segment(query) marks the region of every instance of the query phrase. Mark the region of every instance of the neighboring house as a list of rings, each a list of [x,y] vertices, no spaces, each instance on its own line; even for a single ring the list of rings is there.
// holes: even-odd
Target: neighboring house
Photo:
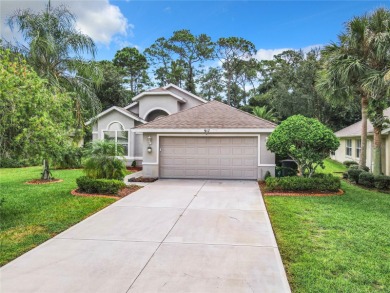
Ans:
[[[87,123],[92,124],[93,140],[106,139],[114,141],[123,146],[126,152],[125,157],[128,166],[134,161],[143,166],[143,177],[175,178],[249,179],[259,179],[264,177],[267,170],[274,175],[275,167],[275,155],[267,150],[265,145],[267,137],[274,129],[276,125],[270,122],[216,101],[209,102],[174,85],[169,85],[162,88],[153,89],[142,93],[133,98],[133,103],[124,108],[113,107],[101,113]]]
[[[334,134],[340,139],[340,146],[336,152],[330,156],[340,162],[348,160],[352,160],[358,162],[360,158],[361,148],[361,121],[356,123],[338,131]],[[382,172],[387,175],[390,175],[390,129],[389,127],[382,130],[382,148],[381,150],[382,154]],[[367,166],[372,170],[374,162],[373,161],[373,128],[372,124],[368,120],[367,130],[368,134],[367,145]],[[384,116],[390,117],[390,108],[387,108],[384,112]]]

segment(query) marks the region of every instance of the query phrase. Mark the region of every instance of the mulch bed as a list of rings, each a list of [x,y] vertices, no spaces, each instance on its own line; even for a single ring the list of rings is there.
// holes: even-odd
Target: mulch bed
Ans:
[[[140,176],[142,177],[130,178],[129,177],[128,182],[138,182],[149,183],[154,182],[158,180],[158,178],[147,178]]]
[[[340,189],[336,192],[332,192],[312,191],[302,191],[298,192],[294,191],[295,192],[283,191],[274,191],[270,192],[266,191],[266,185],[264,181],[260,181],[258,184],[260,189],[263,196],[317,196],[315,197],[332,196],[343,195],[344,191]]]
[[[131,185],[120,190],[117,195],[113,194],[92,194],[79,192],[78,189],[73,190],[72,189],[71,194],[76,196],[93,197],[98,197],[113,198],[117,199],[122,198],[142,188],[141,186]]]
[[[142,167],[127,167],[125,168],[129,171],[131,171],[135,172],[142,171]]]
[[[39,179],[36,179],[28,181],[27,180],[26,184],[39,185],[43,184],[47,184],[63,182],[63,180],[61,179],[53,179],[49,180]]]

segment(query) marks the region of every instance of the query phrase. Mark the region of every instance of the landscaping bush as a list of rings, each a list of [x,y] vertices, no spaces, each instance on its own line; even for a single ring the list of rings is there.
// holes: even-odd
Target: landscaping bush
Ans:
[[[123,160],[118,158],[117,156],[121,156],[123,153],[123,149],[118,145],[114,143],[106,141],[95,141],[87,151],[86,157],[87,158],[84,163],[84,171],[88,177],[98,179],[111,179],[122,180],[126,174],[126,168],[125,164]]]
[[[360,182],[359,181],[359,176],[362,172],[366,172],[364,170],[356,168],[352,168],[352,167],[347,171],[348,175],[348,179],[355,182],[356,183]]]
[[[265,180],[270,177],[271,177],[271,173],[268,171],[267,170],[264,176],[264,180]]]
[[[357,165],[352,165],[348,168],[351,169],[360,169],[364,171],[369,172],[370,170],[367,166],[361,167]]]
[[[95,179],[85,176],[83,176],[76,179],[77,184],[80,192],[91,193],[91,194],[95,193],[100,194],[117,194],[119,190],[127,186],[126,185],[123,181],[122,181],[111,179]]]
[[[390,189],[390,176],[380,175],[376,175],[378,176],[374,176],[374,186],[379,189],[381,190]]]
[[[344,165],[348,168],[353,165],[358,165],[358,162],[350,160],[346,160],[348,161],[344,161],[343,164]]]
[[[17,168],[25,166],[26,165],[22,162],[15,159],[9,158],[1,158],[0,161],[0,168]]]
[[[343,180],[344,179],[348,179],[348,172],[343,172],[342,175]]]
[[[266,185],[268,191],[338,191],[341,185],[340,178],[333,176],[330,174],[322,174],[310,178],[297,176],[291,177],[286,177],[276,178],[270,177],[266,179]]]
[[[63,169],[80,168],[81,166],[82,150],[83,149],[79,147],[75,147],[71,146],[73,147],[68,147],[63,150],[62,153],[58,155],[54,162],[55,167],[59,169]]]
[[[370,188],[374,187],[374,175],[371,173],[364,171],[359,174],[359,176],[358,183],[362,185]]]

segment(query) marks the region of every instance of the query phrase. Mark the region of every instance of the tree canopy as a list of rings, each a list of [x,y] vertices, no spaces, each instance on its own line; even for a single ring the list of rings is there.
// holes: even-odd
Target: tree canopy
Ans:
[[[62,153],[63,149],[71,144],[70,136],[74,134],[74,125],[73,106],[68,94],[60,91],[54,87],[50,86],[47,81],[39,77],[36,73],[21,56],[12,53],[8,50],[0,49],[0,110],[2,114],[0,119],[0,157],[3,159],[9,158],[16,159],[28,163],[37,163],[44,159],[54,159]]]
[[[308,118],[301,115],[294,115],[283,121],[269,136],[266,144],[267,149],[282,156],[290,156],[297,164],[301,176],[312,176],[318,166],[322,166],[324,159],[328,157],[331,151],[336,151],[340,144],[333,131],[314,118]]]

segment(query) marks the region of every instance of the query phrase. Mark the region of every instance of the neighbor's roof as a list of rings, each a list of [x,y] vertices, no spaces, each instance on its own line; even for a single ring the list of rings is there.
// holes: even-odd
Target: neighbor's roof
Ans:
[[[360,136],[361,134],[361,129],[362,121],[360,121],[353,124],[334,133],[338,137],[349,137]],[[368,134],[372,134],[374,129],[373,130],[373,126],[369,120],[367,123],[367,130]],[[390,117],[390,107],[385,110],[384,111],[384,116]],[[385,129],[382,133],[386,133],[389,129]]]
[[[276,124],[260,118],[217,101],[213,101],[164,117],[137,127],[137,129],[265,129],[263,128],[274,129]]]

